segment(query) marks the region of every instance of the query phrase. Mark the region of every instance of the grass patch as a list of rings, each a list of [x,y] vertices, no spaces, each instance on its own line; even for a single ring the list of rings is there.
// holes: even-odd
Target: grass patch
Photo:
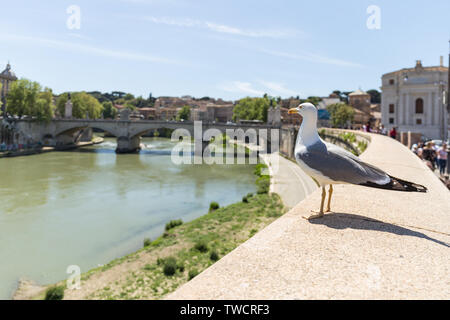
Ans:
[[[217,252],[214,249],[210,254],[210,260],[214,262],[218,261],[219,260],[219,256]]]
[[[210,203],[209,212],[210,212],[214,211],[218,209],[219,209],[220,206],[219,205],[217,202],[212,202]]]
[[[257,193],[260,194],[265,194],[269,193],[270,187],[270,177],[268,176],[260,176],[256,181],[257,189]]]
[[[61,286],[53,286],[47,289],[45,295],[45,300],[62,300],[64,297],[64,293],[65,289],[64,286],[60,285]]]
[[[172,276],[176,273],[177,267],[177,262],[175,258],[171,257],[170,257],[164,260],[164,262],[163,271],[166,276]]]
[[[197,269],[192,269],[191,271],[190,269],[188,276],[188,280],[190,280],[197,276],[199,273]]]
[[[206,242],[207,241],[201,240],[199,241],[195,244],[194,249],[198,251],[203,253],[208,251],[208,246]]]
[[[143,246],[146,247],[150,246],[152,242],[150,238],[145,238],[143,242]]]
[[[180,219],[176,220],[172,220],[168,223],[166,224],[165,229],[167,231],[183,224],[183,221]]]

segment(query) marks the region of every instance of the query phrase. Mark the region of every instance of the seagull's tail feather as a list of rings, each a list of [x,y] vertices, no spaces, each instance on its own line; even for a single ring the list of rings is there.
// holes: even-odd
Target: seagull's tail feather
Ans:
[[[390,182],[384,185],[376,184],[378,183],[368,182],[361,185],[364,185],[370,187],[390,190],[406,192],[427,192],[428,189],[425,186],[411,182],[400,179],[389,175],[389,176],[391,180]]]

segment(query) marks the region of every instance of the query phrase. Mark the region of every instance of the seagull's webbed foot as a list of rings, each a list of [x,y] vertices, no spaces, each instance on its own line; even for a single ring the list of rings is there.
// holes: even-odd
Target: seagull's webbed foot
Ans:
[[[304,216],[303,218],[307,219],[305,220],[310,220],[322,218],[324,216],[324,212],[317,211],[313,210],[310,211],[317,214],[310,215],[309,217]]]

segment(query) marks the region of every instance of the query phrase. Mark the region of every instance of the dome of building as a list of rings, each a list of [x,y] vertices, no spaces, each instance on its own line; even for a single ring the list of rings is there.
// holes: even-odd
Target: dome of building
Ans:
[[[11,69],[11,67],[9,63],[8,63],[5,70],[0,73],[0,78],[2,78],[10,80],[17,80],[17,78],[15,74]]]
[[[349,96],[364,95],[368,95],[368,93],[363,91],[360,89],[357,90],[349,94]]]

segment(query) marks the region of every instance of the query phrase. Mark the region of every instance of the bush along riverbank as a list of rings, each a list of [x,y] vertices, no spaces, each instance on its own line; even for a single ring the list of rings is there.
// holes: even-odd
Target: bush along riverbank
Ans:
[[[220,203],[212,203],[209,212],[205,215],[187,223],[177,220],[169,222],[163,235],[153,241],[147,238],[143,240],[143,248],[136,252],[115,260],[103,266],[82,274],[81,279],[81,288],[74,290],[66,288],[65,281],[45,288],[34,299],[62,298],[61,291],[64,299],[161,299],[194,277],[251,237],[283,214],[285,210],[279,196],[275,194],[269,194],[270,177],[262,174],[262,169],[266,166],[261,164],[255,167],[257,193],[245,195],[241,202],[224,207],[220,207]]]

